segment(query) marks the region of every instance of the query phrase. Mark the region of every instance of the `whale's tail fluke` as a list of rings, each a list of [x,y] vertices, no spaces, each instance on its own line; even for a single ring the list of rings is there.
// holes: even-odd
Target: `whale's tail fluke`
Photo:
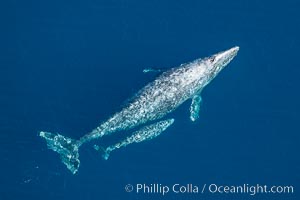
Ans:
[[[45,132],[42,131],[38,134],[46,140],[48,148],[59,153],[62,161],[73,174],[77,172],[80,165],[79,155],[78,150],[79,146],[77,143],[77,141],[66,137],[59,134],[54,134],[49,132]]]
[[[94,149],[102,153],[102,158],[106,160],[109,158],[111,150],[111,148],[104,148],[100,146],[96,145],[94,145]]]

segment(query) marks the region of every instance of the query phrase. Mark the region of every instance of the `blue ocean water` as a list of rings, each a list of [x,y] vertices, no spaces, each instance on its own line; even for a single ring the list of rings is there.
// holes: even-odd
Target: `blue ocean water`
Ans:
[[[0,200],[32,199],[86,199],[281,199],[299,199],[300,177],[300,132],[299,123],[300,99],[299,88],[300,84],[299,45],[300,25],[299,0],[276,1],[264,0],[224,1],[193,0],[183,1],[92,0],[82,1],[12,1],[1,3],[0,62],[0,157],[1,161]],[[73,138],[78,138],[91,130],[119,109],[129,97],[153,79],[154,75],[141,73],[145,67],[168,68],[236,46],[241,46],[238,55],[205,89],[202,94],[203,101],[199,121],[192,123],[189,119],[189,101],[172,113],[175,118],[175,124],[156,139],[114,151],[107,162],[92,148],[92,144],[85,144],[80,150],[81,165],[78,174],[72,175],[60,161],[57,153],[47,149],[45,141],[38,137],[38,132],[42,130],[60,133]],[[294,186],[294,193],[269,194],[220,194],[201,191],[204,184],[212,184],[233,186],[242,185]],[[171,186],[177,183],[183,185],[192,184],[199,187],[199,193],[165,194],[126,192],[124,188],[129,183],[134,187],[138,184],[157,184]]]

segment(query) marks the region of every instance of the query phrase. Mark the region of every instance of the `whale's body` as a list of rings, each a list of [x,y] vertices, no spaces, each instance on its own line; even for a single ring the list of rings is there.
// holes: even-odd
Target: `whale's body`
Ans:
[[[139,130],[133,134],[142,137],[137,140],[132,137],[130,137],[121,144],[129,144],[134,142],[146,140],[157,136],[173,123],[173,119],[169,120],[170,124],[163,121],[150,125],[145,125],[154,121],[158,121],[174,110],[188,99],[193,99],[190,110],[191,114],[190,118],[193,122],[198,118],[201,100],[200,93],[205,86],[235,57],[239,49],[237,46],[228,50],[203,59],[198,59],[192,62],[176,67],[164,72],[153,81],[140,90],[123,109],[110,117],[91,132],[85,135],[77,141],[63,136],[59,134],[54,134],[47,132],[40,132],[40,136],[47,140],[48,147],[60,153],[62,161],[72,173],[76,173],[80,163],[79,158],[78,149],[82,144],[94,139],[99,138],[117,131],[127,130],[144,125],[139,133]],[[120,147],[112,145],[111,149],[115,149]]]
[[[163,73],[156,79],[140,90],[132,99],[129,104],[120,111],[116,113],[93,131],[91,135],[85,136],[80,140],[92,139],[91,137],[100,137],[109,133],[121,130],[127,130],[145,123],[151,121],[160,119],[171,112],[188,99],[192,97],[200,91],[204,86],[206,76],[203,80],[198,78],[197,73],[203,73],[201,68],[194,67],[201,62],[201,60],[197,60],[191,63],[185,64],[183,66],[171,69]]]

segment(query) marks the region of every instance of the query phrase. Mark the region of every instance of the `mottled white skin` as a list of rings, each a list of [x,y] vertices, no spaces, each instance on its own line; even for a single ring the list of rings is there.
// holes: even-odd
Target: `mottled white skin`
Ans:
[[[228,50],[203,59],[198,59],[194,61],[169,70],[163,73],[156,79],[147,85],[137,93],[130,103],[119,112],[115,114],[90,133],[82,137],[78,142],[79,146],[86,142],[112,133],[118,131],[127,130],[154,120],[158,120],[173,111],[185,101],[199,94],[202,90],[236,55],[240,47],[235,47]]]
[[[130,103],[119,112],[115,114],[90,133],[85,135],[79,140],[72,139],[59,134],[41,131],[39,135],[46,140],[48,148],[59,153],[62,161],[73,174],[77,172],[80,165],[79,154],[79,148],[82,144],[91,140],[99,138],[117,131],[125,130],[154,121],[157,121],[175,109],[188,99],[193,98],[190,117],[192,121],[196,120],[198,117],[201,99],[199,95],[202,90],[236,55],[239,49],[238,46],[228,50],[203,59],[199,59],[176,68],[173,68],[159,76],[157,79],[147,85],[136,94]],[[123,141],[123,146],[130,144],[135,141],[142,141],[148,138],[150,139],[164,131],[171,123],[164,123],[164,120],[150,125],[143,126],[135,133],[143,136],[139,140],[135,140],[131,136],[129,141]],[[170,119],[166,121],[171,122]]]
[[[152,124],[147,126],[144,126],[140,129],[136,131],[129,136],[123,140],[115,144],[111,145],[104,149],[98,146],[99,145],[94,145],[94,148],[99,151],[103,153],[102,157],[106,160],[107,160],[111,152],[122,147],[125,147],[130,144],[134,143],[138,143],[155,138],[161,134],[164,131],[171,125],[173,124],[174,120],[175,119],[170,119],[166,120],[163,120]]]

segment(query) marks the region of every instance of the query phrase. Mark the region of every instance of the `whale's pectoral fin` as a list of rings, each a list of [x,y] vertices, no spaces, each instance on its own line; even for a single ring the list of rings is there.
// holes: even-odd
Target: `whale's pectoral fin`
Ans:
[[[150,73],[148,72],[160,73],[166,71],[166,69],[160,68],[145,68],[144,70],[143,68],[143,73]]]
[[[201,96],[200,95],[196,95],[192,98],[192,102],[190,108],[190,118],[192,122],[193,120],[193,122],[197,120],[199,117],[200,108],[202,100]]]
[[[116,149],[127,146],[128,145],[134,143],[139,143],[143,141],[150,140],[156,137],[166,130],[169,126],[173,124],[174,120],[175,119],[166,119],[168,120],[163,120],[153,124],[146,126],[145,126],[140,129],[136,131],[130,136],[129,136],[123,140],[113,145],[106,147],[108,148],[103,148],[97,145],[94,145],[94,149],[102,153],[102,157],[106,160],[108,159],[111,152]]]

